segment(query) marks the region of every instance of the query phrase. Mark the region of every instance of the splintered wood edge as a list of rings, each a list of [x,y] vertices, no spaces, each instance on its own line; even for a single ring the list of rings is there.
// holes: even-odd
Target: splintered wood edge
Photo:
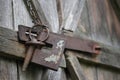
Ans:
[[[0,27],[0,55],[7,56],[5,57],[11,58],[15,57],[17,59],[23,59],[25,56],[25,48],[24,44],[19,43],[18,41],[17,32],[14,31],[6,28]],[[82,54],[84,53],[72,51],[74,54],[75,55],[76,55],[79,60],[90,63],[92,64],[92,63],[96,65],[111,67],[117,69],[119,69],[120,71],[120,61],[119,57],[120,59],[120,54],[119,49],[114,48],[103,44],[100,44],[102,48],[102,49],[101,53],[97,56],[96,57],[92,57]]]

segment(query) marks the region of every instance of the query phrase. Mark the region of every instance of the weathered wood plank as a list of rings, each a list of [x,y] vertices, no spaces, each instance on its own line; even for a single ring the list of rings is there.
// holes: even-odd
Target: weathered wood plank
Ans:
[[[81,60],[85,60],[86,61],[95,63],[100,64],[106,65],[118,68],[120,68],[120,64],[119,61],[120,63],[119,55],[120,57],[119,49],[113,48],[113,47],[101,44],[102,50],[101,54],[99,55],[95,58],[90,57],[86,55],[80,54],[80,52],[76,53],[78,52],[74,52],[74,54],[78,56]],[[0,54],[2,55],[9,54],[9,55],[19,57],[24,58],[25,54],[24,56],[24,51],[25,49],[23,44],[18,43],[17,38],[16,36],[4,37],[5,36],[8,36],[4,34],[4,35],[2,33],[2,32],[0,33],[1,39],[2,41],[0,45],[2,45],[0,49],[1,52],[4,52]],[[0,27],[0,31],[6,32],[8,34],[7,32],[13,32],[15,34],[17,33],[11,30]],[[6,45],[8,45],[8,44],[12,46],[8,46],[6,49],[6,46],[3,46],[3,44]],[[18,45],[16,46],[13,45]],[[3,42],[4,40],[4,44]],[[3,38],[3,41],[2,39]],[[13,43],[10,43],[11,42]]]
[[[44,77],[42,76],[43,74],[43,68],[39,66],[37,66],[33,64],[32,65],[30,64],[26,71],[22,71],[22,65],[24,64],[18,61],[18,64],[19,68],[18,66],[19,73],[18,71],[19,77],[20,79],[18,80],[43,80],[40,78]]]
[[[107,0],[87,0],[88,8],[89,19],[91,30],[90,28],[91,32],[91,35],[92,39],[108,45],[112,45],[110,34],[108,29],[107,24],[106,16],[105,13],[106,15],[105,2]]]
[[[81,12],[81,16],[79,20],[77,28],[75,32],[73,32],[74,34],[74,36],[79,37],[91,39],[91,32],[89,20],[89,16],[87,6],[87,0],[85,0],[85,2],[82,13]]]
[[[17,65],[15,60],[13,59],[9,59],[5,57],[0,56],[0,80],[18,80]],[[13,17],[12,10],[13,12],[12,5],[12,0],[0,0],[0,25],[10,29],[11,29],[15,28],[13,26]],[[4,40],[0,38],[0,44],[4,44]],[[0,49],[1,50],[3,50],[1,47],[1,46],[5,46],[3,45],[0,46]],[[7,48],[4,49],[5,51],[6,49]],[[9,33],[8,36],[10,35]],[[1,30],[0,32],[1,34]],[[1,55],[1,51],[0,52]]]
[[[120,27],[120,21],[119,21],[117,16],[116,16],[114,8],[111,6],[113,5],[115,4],[113,2],[112,5],[110,3],[110,1],[113,1],[111,0],[106,0],[105,3],[106,14],[104,15],[106,15],[106,19],[108,27],[108,31],[109,30],[112,42],[112,45],[118,47],[120,47],[119,44],[120,46],[120,38],[119,33],[120,35],[120,30],[119,25]]]
[[[14,16],[13,14],[14,18],[14,24],[13,22],[14,26],[14,30],[18,31],[16,30],[18,30],[18,25],[23,24],[21,25],[26,25],[32,27],[33,25],[32,20],[27,10],[25,5],[24,4],[23,0],[13,0],[13,12]]]
[[[120,78],[117,76],[120,75],[120,72],[113,70],[105,68],[98,67],[97,70],[97,75],[98,79],[96,80],[119,80]]]
[[[65,69],[59,68],[58,71],[48,70],[48,69],[44,71],[43,75],[42,80],[68,80],[66,78],[66,74],[64,70]]]
[[[111,4],[111,5],[113,8],[119,20],[120,20],[120,1],[118,0],[109,0]]]
[[[75,1],[71,0],[72,1],[68,0],[61,0],[61,7],[62,11],[61,9],[62,15],[62,23],[61,28],[64,28],[66,30],[75,31],[75,30],[77,27],[78,22],[82,12],[85,1],[86,0],[73,0]]]
[[[80,63],[84,73],[85,77],[89,80],[97,80],[97,74],[96,70],[97,70],[95,65],[87,64],[83,63],[85,62],[79,61],[82,63]]]
[[[18,80],[17,68],[17,64],[16,64],[15,60],[6,58],[4,57],[0,57],[0,80]]]
[[[12,7],[12,0],[8,0],[4,1],[5,0],[0,0],[0,25],[10,29],[13,29],[13,17],[12,10],[13,12]]]
[[[81,66],[81,65],[78,60],[76,56],[75,57],[73,53],[72,55],[72,53],[68,51],[67,53],[66,51],[67,59],[67,68],[71,75],[72,80],[88,80],[85,76],[85,75]]]
[[[57,33],[59,30],[59,22],[57,10],[57,5],[56,0],[51,0],[47,1],[43,0],[33,0],[34,5],[35,3],[35,8],[36,8],[40,17],[42,24],[48,26],[51,31]]]

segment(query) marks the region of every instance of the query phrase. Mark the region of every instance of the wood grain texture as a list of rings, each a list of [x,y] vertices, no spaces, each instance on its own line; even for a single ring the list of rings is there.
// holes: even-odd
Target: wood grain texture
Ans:
[[[19,73],[18,71],[19,75],[19,80],[43,80],[40,78],[44,77],[42,76],[43,72],[43,68],[39,66],[33,65],[35,64],[30,64],[26,71],[22,71],[22,69],[23,61],[22,63],[19,61],[18,60],[19,65],[18,63],[19,68],[18,66]]]
[[[91,32],[91,35],[92,39],[108,45],[109,45],[113,44],[111,42],[110,34],[107,26],[106,14],[105,16],[106,12],[105,5],[105,0],[87,0],[88,8],[89,19],[91,30],[90,28]]]
[[[18,80],[17,67],[16,61],[13,59],[9,59],[5,57],[0,56],[0,80]],[[12,10],[13,12],[12,5],[12,0],[0,0],[0,25],[10,29],[11,29],[15,28],[13,26],[13,17]],[[4,40],[6,40],[0,37],[0,45],[1,43],[0,48],[0,50],[3,50],[3,47],[2,49],[1,46],[5,46],[7,45],[4,45]],[[8,51],[6,49],[8,47],[4,48],[4,49],[4,50]],[[7,52],[11,51],[12,53],[12,49]],[[2,32],[1,30],[0,33]],[[8,36],[10,35],[9,33]]]
[[[42,80],[68,80],[66,78],[66,74],[64,70],[65,69],[59,68],[58,71],[48,70],[44,70],[44,71],[43,75]]]
[[[106,18],[108,26],[108,29],[110,33],[112,42],[112,45],[116,47],[120,47],[119,44],[120,46],[120,38],[119,33],[120,35],[120,29],[119,24],[120,26],[120,22],[119,18],[115,12],[115,9],[111,6],[115,4],[113,2],[112,5],[110,1],[112,1],[112,0],[109,1],[110,0],[107,0],[106,2],[105,0],[106,10],[106,15],[107,17]],[[119,11],[119,10],[118,9],[118,11]]]
[[[0,0],[0,25],[10,29],[13,29],[13,17],[12,10],[13,12],[12,7],[12,0],[8,0],[4,1],[5,0]]]
[[[99,80],[119,80],[120,78],[118,75],[120,75],[120,72],[115,71],[110,69],[98,67],[97,69],[97,73],[98,77],[97,75],[98,79]]]
[[[93,1],[87,0],[88,8],[89,20],[91,29],[91,33],[92,39],[98,41],[102,43],[116,47],[119,47],[120,41],[120,37],[119,35],[120,33],[119,28],[120,30],[119,24],[120,26],[120,20],[119,22],[118,18],[115,13],[109,1],[110,0],[91,0]]]
[[[72,53],[68,51],[66,52],[67,58],[67,68],[70,73],[72,80],[88,80],[85,75],[81,66],[81,65],[78,60],[76,56],[74,56],[74,52],[72,55]]]
[[[14,30],[17,31],[18,29],[18,25],[22,24],[20,25],[26,25],[32,27],[33,25],[32,20],[29,14],[25,5],[24,4],[23,0],[13,0],[13,13],[14,17],[13,15],[14,19],[13,18],[14,22]]]
[[[96,70],[97,70],[95,65],[87,64],[86,64],[81,61],[80,62],[81,66],[83,70],[85,77],[89,80],[97,80],[97,74]]]
[[[91,39],[91,30],[90,26],[89,17],[87,6],[87,0],[85,0],[85,4],[83,8],[83,10],[81,14],[81,16],[79,20],[77,28],[75,32],[73,32],[74,34],[74,36],[79,37],[90,39]]]
[[[10,59],[3,57],[0,56],[0,80],[18,80],[17,67],[17,65],[14,59]]]
[[[110,0],[108,1],[112,4],[111,5],[113,8],[120,22],[120,1],[118,0]]]
[[[43,0],[33,0],[34,3],[40,17],[42,24],[48,26],[51,31],[57,33],[59,30],[59,22],[57,10],[57,5],[56,0],[51,0],[47,1]]]

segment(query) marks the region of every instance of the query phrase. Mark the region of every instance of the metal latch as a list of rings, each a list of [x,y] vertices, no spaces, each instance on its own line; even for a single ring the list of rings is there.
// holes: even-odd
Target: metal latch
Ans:
[[[38,27],[36,27],[31,28],[26,26],[20,25],[19,26],[18,36],[20,41],[25,43],[29,44],[29,48],[28,53],[30,53],[30,55],[26,56],[28,58],[25,58],[27,62],[27,63],[24,64],[28,65],[29,61],[32,59],[33,62],[38,62],[38,64],[53,70],[58,70],[58,69],[60,62],[62,54],[63,53],[65,49],[80,51],[93,55],[97,55],[99,54],[101,49],[98,43],[85,39],[78,38],[66,36],[61,34],[57,34],[55,33],[49,32],[45,26],[44,27],[42,30],[37,28],[39,28],[39,27],[37,26],[43,26],[41,25],[36,26]],[[41,51],[41,46],[52,45],[52,51],[49,53],[45,53]],[[26,67],[22,70],[25,70],[27,66],[24,66]],[[34,28],[36,29],[33,29]],[[30,43],[31,42],[33,43]]]

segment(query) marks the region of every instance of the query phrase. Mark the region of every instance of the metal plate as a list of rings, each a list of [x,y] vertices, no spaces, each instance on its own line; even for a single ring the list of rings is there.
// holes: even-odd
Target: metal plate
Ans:
[[[54,43],[52,47],[52,51],[49,53],[43,53],[40,49],[36,49],[32,59],[32,62],[37,62],[38,64],[43,66],[54,70],[58,70],[58,68],[60,64],[61,58],[64,51],[65,46],[66,42],[66,40],[65,39],[61,39],[57,38],[55,39],[54,39],[53,43],[54,41]]]
[[[45,42],[52,45],[54,44],[54,40],[57,39],[66,39],[66,43],[67,42],[65,46],[65,49],[68,49],[80,51],[92,54],[94,55],[95,53],[95,55],[100,53],[100,48],[99,44],[90,40],[78,38],[66,36],[64,35],[54,33],[50,33],[49,36],[49,37]],[[27,41],[28,39],[28,37],[24,34],[26,30],[27,31],[29,28],[30,27],[23,26],[19,26],[19,30],[20,29],[24,30],[22,32],[24,33],[19,33],[19,37],[20,35],[19,39],[22,41]],[[24,36],[21,36],[22,35]]]

